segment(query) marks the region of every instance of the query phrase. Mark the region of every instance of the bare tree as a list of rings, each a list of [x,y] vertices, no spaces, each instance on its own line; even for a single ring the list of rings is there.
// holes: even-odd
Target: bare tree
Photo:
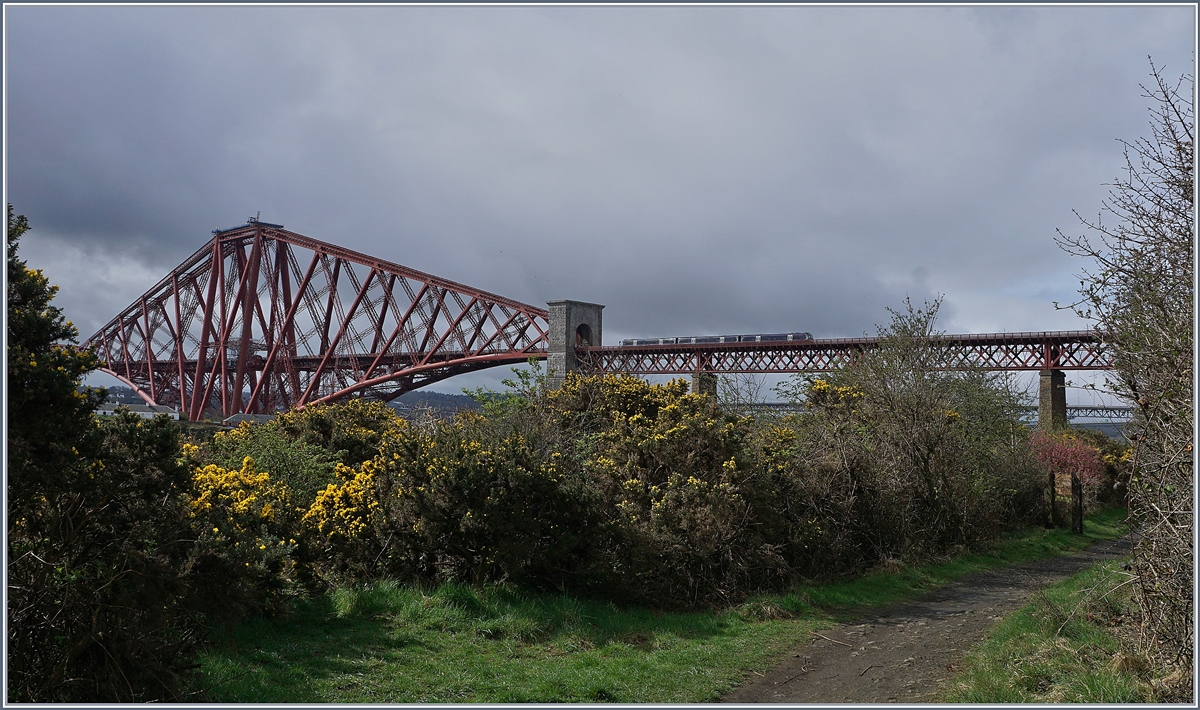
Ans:
[[[718,401],[724,409],[742,414],[754,411],[763,403],[763,389],[765,385],[765,378],[751,374],[735,374],[721,375],[718,380]]]
[[[1083,236],[1065,236],[1060,230],[1057,242],[1066,252],[1092,260],[1096,266],[1081,273],[1081,299],[1070,307],[1094,322],[1096,331],[1112,350],[1117,368],[1107,384],[1112,392],[1139,405],[1129,432],[1134,448],[1130,495],[1131,515],[1139,533],[1134,558],[1141,589],[1140,597],[1147,650],[1161,662],[1175,665],[1176,691],[1190,698],[1193,657],[1193,599],[1194,453],[1193,449],[1194,205],[1193,78],[1186,75],[1171,83],[1151,61],[1152,83],[1142,87],[1152,115],[1150,137],[1123,143],[1126,165],[1095,220],[1080,219],[1087,231]]]

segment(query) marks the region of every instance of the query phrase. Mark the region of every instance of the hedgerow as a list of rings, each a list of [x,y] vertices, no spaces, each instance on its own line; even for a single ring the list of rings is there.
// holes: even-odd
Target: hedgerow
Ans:
[[[276,547],[300,568],[293,578],[332,585],[386,578],[415,583],[507,583],[533,589],[565,590],[662,607],[692,607],[736,602],[760,591],[784,589],[800,580],[852,573],[891,558],[919,560],[987,542],[1008,530],[1047,520],[1048,474],[1080,467],[1094,504],[1120,462],[1117,448],[1103,454],[1081,434],[1033,435],[1020,421],[1022,398],[1003,377],[948,368],[932,346],[936,305],[894,313],[880,347],[839,372],[800,378],[782,391],[800,405],[798,413],[782,418],[758,418],[723,409],[715,398],[691,392],[683,379],[656,385],[628,375],[582,376],[571,373],[559,389],[548,389],[539,373],[524,373],[503,393],[477,392],[483,412],[408,423],[377,402],[322,405],[218,436],[195,452],[198,482],[215,466],[217,479],[250,482],[266,476],[253,463],[269,458],[282,466],[272,486],[323,476],[324,486],[287,504],[291,528],[261,532],[261,539],[300,541]],[[240,477],[211,461],[234,454],[248,456]],[[313,457],[303,465],[277,452],[282,442]],[[260,579],[260,595],[271,586]]]

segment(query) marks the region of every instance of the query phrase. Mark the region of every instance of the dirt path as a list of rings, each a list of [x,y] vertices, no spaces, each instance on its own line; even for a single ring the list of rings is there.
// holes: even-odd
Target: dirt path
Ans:
[[[1033,591],[1066,578],[1098,562],[1129,554],[1130,544],[1127,537],[1117,541],[1099,541],[1080,553],[969,575],[918,600],[882,610],[878,614],[825,630],[791,653],[791,657],[763,676],[753,674],[721,701],[737,703],[828,703],[921,702],[930,700],[954,674],[957,665],[971,648],[982,641],[987,631],[1003,617],[1025,605]]]

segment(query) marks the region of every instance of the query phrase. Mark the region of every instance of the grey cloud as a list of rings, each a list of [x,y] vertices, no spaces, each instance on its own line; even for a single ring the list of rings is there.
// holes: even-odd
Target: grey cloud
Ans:
[[[102,288],[129,301],[147,287],[132,275],[163,273],[202,244],[212,228],[231,226],[258,212],[297,231],[529,302],[567,297],[603,302],[610,336],[804,328],[825,337],[869,333],[906,294],[918,300],[945,293],[944,326],[954,329],[1082,327],[1044,301],[1049,294],[1071,294],[1077,265],[1053,245],[1054,228],[1074,229],[1071,208],[1093,213],[1120,167],[1119,139],[1143,134],[1147,117],[1137,86],[1147,78],[1146,54],[1180,72],[1192,65],[1191,9],[1166,7],[868,8],[625,8],[9,7],[8,11],[8,199],[35,224],[29,248],[72,276],[59,297],[86,330],[106,320],[88,291]],[[128,264],[130,279],[89,279],[74,260],[102,258],[107,265]]]

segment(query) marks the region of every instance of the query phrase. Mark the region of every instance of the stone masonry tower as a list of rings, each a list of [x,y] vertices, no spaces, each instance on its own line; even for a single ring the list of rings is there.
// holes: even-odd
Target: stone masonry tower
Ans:
[[[716,374],[705,372],[697,372],[692,375],[692,392],[698,394],[708,394],[713,397],[718,396],[718,379]]]
[[[602,315],[603,305],[567,300],[548,301],[549,311],[549,344],[547,362],[548,375],[547,384],[552,390],[561,387],[568,372],[578,372],[579,364],[574,349],[579,346],[600,346],[602,342]]]
[[[1067,423],[1066,410],[1065,374],[1062,370],[1052,369],[1040,370],[1039,389],[1038,418],[1038,428],[1045,430],[1064,429]]]

